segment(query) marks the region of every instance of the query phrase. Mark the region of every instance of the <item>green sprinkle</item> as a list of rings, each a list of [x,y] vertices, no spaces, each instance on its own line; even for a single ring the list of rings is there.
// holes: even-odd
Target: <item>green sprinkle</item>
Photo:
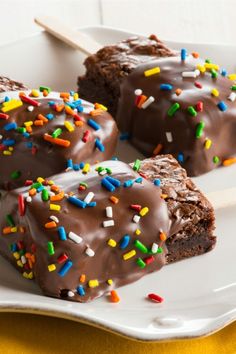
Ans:
[[[62,130],[61,128],[57,128],[52,134],[52,137],[55,138],[57,138],[60,134],[61,136]]]
[[[236,85],[233,85],[231,88],[232,91],[236,91]]]
[[[54,248],[53,242],[49,241],[47,245],[48,250],[48,254],[50,255],[53,255],[55,253]]]
[[[220,160],[218,156],[214,156],[213,159],[213,163],[217,164],[218,162],[219,164]]]
[[[50,88],[46,86],[40,86],[39,89],[40,92],[46,91],[45,90],[49,93],[51,92],[51,88]]]
[[[143,253],[148,253],[148,250],[146,246],[138,240],[135,240],[134,243],[135,247],[136,247]]]
[[[159,254],[163,253],[163,248],[162,247],[158,247],[157,253],[161,253]]]
[[[13,179],[17,179],[21,176],[21,172],[19,171],[15,171],[11,173],[11,178]]]
[[[169,108],[168,113],[167,111],[168,116],[172,117],[175,113],[180,107],[180,104],[176,102],[177,103],[175,103]]]
[[[88,188],[88,184],[84,182],[80,182],[80,185],[85,187]]]
[[[19,127],[15,130],[17,130],[17,132],[21,133],[25,133],[26,132],[26,128],[24,127]]]
[[[200,138],[203,134],[204,126],[205,128],[205,124],[202,120],[201,122],[197,124],[196,131],[196,138]]]
[[[135,171],[139,171],[141,165],[141,161],[138,159],[137,158],[134,164],[133,169]]]
[[[112,170],[110,168],[106,168],[107,175],[108,174],[112,174]]]
[[[193,117],[197,116],[197,111],[195,110],[193,106],[189,106],[188,109],[188,113],[190,113],[190,115],[195,116]]]
[[[42,185],[42,183],[36,182],[37,183],[33,183],[30,187],[30,189],[34,189],[32,188],[36,189],[40,188]]]
[[[209,59],[205,59],[205,63],[211,63],[213,62]]]
[[[25,250],[23,249],[19,250],[20,257],[21,255],[22,257],[25,253]]]
[[[217,78],[218,76],[218,74],[215,69],[212,68],[211,71],[211,77],[213,78]]]
[[[42,192],[42,200],[44,201],[48,201],[49,199],[49,193],[47,189],[43,189]]]
[[[138,258],[136,261],[137,265],[141,268],[145,268],[146,264],[141,258]]]
[[[6,220],[8,225],[14,227],[15,225],[14,221],[11,215],[9,214],[7,215],[6,216]]]

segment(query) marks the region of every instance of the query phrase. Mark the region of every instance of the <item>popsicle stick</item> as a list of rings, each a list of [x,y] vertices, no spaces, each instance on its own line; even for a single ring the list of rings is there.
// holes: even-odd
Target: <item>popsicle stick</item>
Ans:
[[[52,35],[71,46],[76,49],[81,51],[87,55],[94,53],[101,49],[101,45],[89,36],[81,32],[74,30],[56,18],[52,16],[42,16],[35,18],[35,22],[42,27],[48,32]]]
[[[236,188],[230,188],[228,189],[224,189],[219,191],[213,192],[206,194],[206,196],[212,204],[215,210],[224,208],[229,207],[235,206],[236,204]]]

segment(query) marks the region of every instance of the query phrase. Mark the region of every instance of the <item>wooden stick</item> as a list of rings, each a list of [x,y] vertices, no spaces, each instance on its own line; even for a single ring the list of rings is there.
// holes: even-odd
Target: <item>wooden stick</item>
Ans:
[[[49,16],[42,16],[35,18],[35,22],[42,27],[48,32],[52,35],[71,46],[74,48],[79,50],[88,55],[92,54],[98,51],[102,46],[91,37],[81,32],[72,29],[56,18]]]
[[[228,189],[224,189],[219,191],[213,192],[206,194],[206,196],[212,204],[215,210],[224,208],[229,207],[236,206],[236,188],[232,188]]]

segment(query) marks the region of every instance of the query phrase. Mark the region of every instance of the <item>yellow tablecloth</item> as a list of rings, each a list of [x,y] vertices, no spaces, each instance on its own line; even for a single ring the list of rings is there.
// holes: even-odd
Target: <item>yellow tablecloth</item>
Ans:
[[[101,353],[106,354],[134,354],[180,354],[236,354],[236,322],[215,334],[202,339],[188,340],[176,342],[164,343],[142,343],[129,340],[120,337],[89,326],[65,320],[33,315],[6,313],[0,314],[0,354],[36,354],[53,353],[74,354],[85,354],[89,353],[96,354]]]

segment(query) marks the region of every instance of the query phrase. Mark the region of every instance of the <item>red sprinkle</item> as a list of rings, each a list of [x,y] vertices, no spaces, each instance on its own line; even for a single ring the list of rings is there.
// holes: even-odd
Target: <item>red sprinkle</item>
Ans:
[[[194,84],[197,88],[201,89],[202,87],[202,86],[199,82],[195,82]]]
[[[28,97],[24,94],[20,94],[20,98],[23,102],[28,103],[34,106],[38,107],[40,104],[40,102],[34,100]]]
[[[204,102],[200,101],[199,102],[198,101],[196,105],[196,109],[198,112],[202,112],[203,110],[203,103]]]
[[[31,150],[32,155],[35,155],[36,154],[38,150],[36,146],[33,146]]]
[[[2,113],[0,113],[0,119],[2,119],[7,120],[9,117],[9,115]]]
[[[139,212],[141,209],[142,208],[141,205],[137,205],[133,204],[129,206],[132,207],[130,208]]]
[[[148,293],[148,298],[155,302],[156,302],[160,303],[164,301],[164,299],[160,296],[154,293],[150,293],[149,295]]]
[[[68,258],[67,254],[63,253],[62,255],[57,258],[57,262],[60,264],[66,261]]]
[[[77,114],[74,114],[73,116],[74,120],[79,121],[83,121],[81,117]]]
[[[23,241],[18,241],[17,244],[18,249],[20,250],[24,248],[24,246]]]
[[[144,173],[140,172],[139,171],[139,175],[144,178],[147,179],[147,177]]]
[[[88,141],[90,132],[89,132],[87,129],[84,133],[82,140],[82,141],[86,143]]]
[[[154,256],[151,256],[146,258],[145,257],[144,261],[147,265],[151,264],[155,259]]]
[[[24,197],[21,193],[18,197],[18,204],[20,216],[23,216],[25,213],[25,204]]]
[[[26,180],[24,184],[26,186],[31,186],[33,183],[33,181],[31,180]]]

